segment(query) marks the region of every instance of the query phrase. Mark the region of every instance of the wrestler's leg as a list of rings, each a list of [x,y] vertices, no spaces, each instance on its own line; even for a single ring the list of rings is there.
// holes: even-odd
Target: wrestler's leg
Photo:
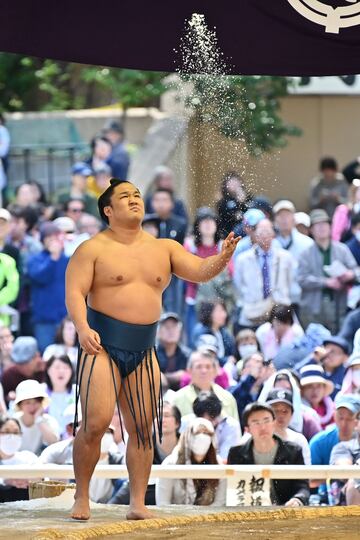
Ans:
[[[100,454],[100,444],[102,436],[108,427],[113,415],[116,398],[112,373],[108,356],[103,349],[97,356],[94,363],[92,356],[87,356],[82,377],[80,391],[82,418],[81,426],[75,437],[73,451],[73,460],[76,483],[75,501],[71,516],[76,519],[88,519],[90,515],[89,502],[89,483]],[[117,390],[120,388],[120,379],[117,367],[113,366]],[[80,370],[84,360],[85,354],[81,357]],[[91,371],[90,384],[88,384]]]
[[[154,517],[145,506],[145,498],[153,457],[152,426],[159,395],[160,381],[160,371],[154,353],[152,359],[152,370],[150,363],[149,353],[147,357],[128,377],[123,379],[120,394],[120,403],[126,430],[129,436],[127,446],[126,461],[129,475],[130,491],[130,506],[127,515],[127,519],[144,519]],[[139,442],[136,425],[140,428],[144,436],[144,440]]]

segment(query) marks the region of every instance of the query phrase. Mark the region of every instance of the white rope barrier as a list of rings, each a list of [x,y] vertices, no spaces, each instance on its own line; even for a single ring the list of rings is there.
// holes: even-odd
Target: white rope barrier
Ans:
[[[207,479],[216,479],[248,476],[252,474],[271,479],[311,479],[315,480],[360,478],[360,470],[359,466],[336,466],[272,465],[267,466],[259,465],[174,465],[170,466],[154,465],[151,471],[151,478],[171,478],[184,479],[188,478]],[[44,464],[28,466],[20,465],[8,466],[4,465],[0,466],[0,478],[25,479],[43,478],[74,479],[73,465],[62,465]],[[97,465],[93,475],[99,478],[124,478],[128,476],[126,465]]]

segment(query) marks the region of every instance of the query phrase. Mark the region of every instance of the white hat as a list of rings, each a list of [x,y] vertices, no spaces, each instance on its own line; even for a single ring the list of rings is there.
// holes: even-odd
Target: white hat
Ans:
[[[0,219],[2,219],[8,222],[11,220],[11,216],[10,212],[6,209],[4,208],[0,208]]]
[[[69,217],[65,216],[62,216],[57,218],[52,222],[63,232],[66,233],[72,232],[75,232],[76,228],[76,226],[74,220]]]
[[[15,397],[14,404],[15,408],[19,408],[18,406],[21,401],[29,399],[44,398],[43,406],[45,409],[49,402],[49,398],[43,385],[36,380],[31,379],[27,379],[19,383],[16,388],[15,393]]]
[[[310,215],[304,212],[296,212],[294,216],[295,220],[295,225],[303,225],[306,227],[310,228],[311,224]]]
[[[353,353],[353,354],[349,356],[348,360],[346,362],[346,367],[352,367],[358,365],[360,365],[360,353]]]
[[[296,210],[294,205],[291,201],[287,200],[279,200],[273,207],[273,213],[274,215],[282,210],[287,210],[295,214]]]
[[[300,370],[300,386],[303,387],[310,384],[325,384],[328,396],[334,391],[334,386],[333,382],[325,378],[325,373],[323,369],[320,365],[312,364],[303,366]]]

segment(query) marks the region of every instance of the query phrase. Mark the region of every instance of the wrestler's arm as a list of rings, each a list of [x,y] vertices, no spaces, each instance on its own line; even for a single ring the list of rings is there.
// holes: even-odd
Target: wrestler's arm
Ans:
[[[235,238],[232,231],[224,241],[220,253],[216,255],[205,258],[201,258],[185,250],[185,248],[176,241],[168,240],[167,243],[169,249],[172,273],[185,280],[197,283],[209,281],[222,271],[230,260],[234,252],[240,237]]]
[[[96,354],[101,349],[99,335],[89,327],[87,320],[87,315],[86,298],[91,288],[94,275],[94,266],[96,258],[96,253],[94,247],[92,240],[82,243],[72,256],[67,267],[66,276],[66,306],[69,314],[74,323],[79,336],[79,341],[82,348],[89,354]]]

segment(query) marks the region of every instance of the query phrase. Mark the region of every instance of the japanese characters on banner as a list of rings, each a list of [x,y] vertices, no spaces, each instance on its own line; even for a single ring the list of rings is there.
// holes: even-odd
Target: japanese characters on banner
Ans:
[[[226,506],[242,506],[246,507],[255,506],[270,506],[272,505],[270,497],[270,480],[259,475],[249,474],[251,475],[242,475],[240,476],[236,475],[227,479],[227,493]]]

